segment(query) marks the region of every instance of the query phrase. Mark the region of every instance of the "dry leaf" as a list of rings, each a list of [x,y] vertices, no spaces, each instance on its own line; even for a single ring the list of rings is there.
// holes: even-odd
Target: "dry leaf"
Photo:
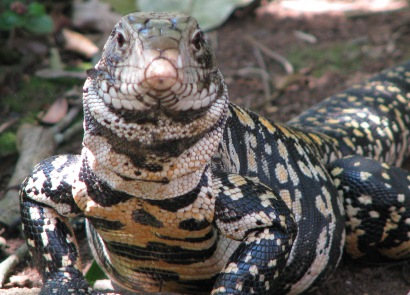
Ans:
[[[92,58],[95,54],[99,52],[99,50],[97,46],[89,39],[85,36],[77,32],[67,29],[63,29],[62,32],[64,39],[64,47],[66,50],[70,50],[78,53],[88,58]]]
[[[66,98],[58,98],[48,109],[46,112],[41,112],[38,116],[39,121],[44,124],[51,124],[49,125],[55,124],[62,120],[66,115],[68,111],[68,103]]]

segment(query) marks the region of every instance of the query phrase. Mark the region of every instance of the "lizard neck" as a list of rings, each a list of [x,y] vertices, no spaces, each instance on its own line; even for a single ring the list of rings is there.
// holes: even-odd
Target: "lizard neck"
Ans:
[[[98,95],[98,84],[89,78],[84,87],[84,125],[85,133],[83,141],[83,157],[87,157],[90,167],[99,178],[107,182],[112,188],[149,199],[168,198],[183,194],[194,188],[198,183],[211,158],[216,152],[222,138],[227,115],[228,102],[226,87],[222,82],[220,95],[207,110],[202,113],[190,117],[190,113],[180,114],[177,118],[168,115],[160,110],[156,111],[155,116],[148,119],[145,113],[142,120],[140,114],[133,115],[129,112],[119,112],[108,106],[104,102]]]

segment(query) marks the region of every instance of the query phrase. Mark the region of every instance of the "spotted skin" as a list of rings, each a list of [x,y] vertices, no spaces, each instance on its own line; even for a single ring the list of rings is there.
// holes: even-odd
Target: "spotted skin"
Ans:
[[[257,179],[271,188],[273,194],[281,198],[292,212],[298,227],[298,234],[295,240],[282,276],[266,293],[270,295],[273,289],[278,293],[300,291],[319,284],[324,281],[337,265],[341,255],[344,236],[344,230],[343,209],[332,181],[325,166],[320,160],[323,156],[315,142],[304,133],[281,124],[268,123],[264,118],[231,104],[228,111],[227,127],[218,152],[215,157],[214,166],[215,171],[225,171]],[[248,162],[239,160],[248,157]],[[314,270],[318,275],[309,275]],[[260,289],[256,293],[263,294]],[[324,137],[323,142],[329,139]]]
[[[368,259],[376,259],[381,256],[393,258],[410,257],[410,217],[408,191],[410,187],[410,177],[406,171],[397,167],[392,167],[384,163],[380,163],[368,158],[364,158],[360,156],[351,156],[332,162],[329,167],[338,189],[344,200],[344,205],[346,209],[346,250],[352,257],[357,258],[364,256]]]
[[[90,246],[96,261],[121,290],[140,292],[174,292],[186,294],[299,294],[319,287],[335,270],[345,247],[350,255],[371,260],[380,255],[387,259],[405,259],[410,257],[410,210],[409,173],[397,167],[409,153],[410,63],[389,70],[362,84],[329,98],[286,124],[273,123],[254,113],[230,103],[222,75],[216,66],[213,52],[194,18],[176,13],[135,13],[124,17],[114,28],[104,48],[101,60],[90,70],[83,89],[84,119],[84,137],[81,155],[63,155],[50,158],[39,164],[23,183],[21,191],[21,210],[24,233],[35,262],[43,278],[42,294],[90,294],[94,292],[82,276],[77,243],[68,218],[80,215],[86,216]]]
[[[91,289],[83,278],[81,264],[78,251],[78,247],[73,230],[67,218],[75,216],[81,212],[73,201],[69,183],[78,161],[78,156],[56,156],[46,160],[35,168],[31,176],[21,185],[27,189],[21,195],[21,217],[26,240],[35,262],[43,278],[42,294],[57,294],[63,284],[66,288],[66,294],[79,294],[75,292],[90,293]],[[52,181],[52,177],[56,177],[57,182]]]
[[[357,85],[340,94],[330,97],[288,123],[293,126],[326,134],[337,141],[332,144],[335,152],[331,153],[330,161],[335,158],[356,154],[372,158],[378,161],[385,162],[391,165],[400,166],[409,153],[410,133],[409,135],[410,118],[409,89],[410,77],[408,63],[397,67],[392,70],[388,70],[362,84]]]
[[[243,293],[247,294],[257,292],[261,293],[261,289],[270,294],[275,291],[288,258],[297,232],[296,225],[292,213],[287,205],[280,197],[273,194],[270,188],[257,181],[235,174],[214,173],[214,177],[218,179],[214,186],[219,192],[216,203],[215,214],[216,226],[223,235],[242,242],[231,256],[218,277],[212,294],[227,294]]]

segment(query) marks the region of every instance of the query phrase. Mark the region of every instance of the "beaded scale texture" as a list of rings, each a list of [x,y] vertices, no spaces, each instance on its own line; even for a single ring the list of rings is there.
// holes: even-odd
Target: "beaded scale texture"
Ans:
[[[410,129],[410,63],[386,71],[366,82],[325,100],[286,124],[277,124],[229,102],[227,88],[216,65],[213,52],[194,18],[178,13],[133,13],[122,18],[114,28],[104,48],[101,60],[88,74],[84,87],[84,135],[82,155],[59,155],[41,162],[23,183],[21,191],[21,213],[25,235],[36,266],[44,279],[41,294],[95,294],[83,277],[75,234],[67,218],[84,215],[87,221],[87,231],[92,251],[97,262],[118,287],[136,292],[161,292],[229,294],[298,294],[317,287],[329,277],[337,266],[344,248],[354,258],[364,257],[370,261],[377,259],[405,259],[410,257],[410,174],[398,167],[409,153]]]

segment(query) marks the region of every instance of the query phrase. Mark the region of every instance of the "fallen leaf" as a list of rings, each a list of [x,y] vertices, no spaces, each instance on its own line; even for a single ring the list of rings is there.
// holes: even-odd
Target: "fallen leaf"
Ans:
[[[44,124],[51,125],[55,124],[62,120],[66,115],[68,111],[68,103],[66,98],[58,98],[48,109],[46,112],[41,112],[38,116],[39,121]]]
[[[64,38],[64,48],[68,50],[76,52],[88,58],[90,58],[94,55],[99,52],[99,48],[89,39],[85,36],[80,33],[67,29],[63,29],[62,34]]]

